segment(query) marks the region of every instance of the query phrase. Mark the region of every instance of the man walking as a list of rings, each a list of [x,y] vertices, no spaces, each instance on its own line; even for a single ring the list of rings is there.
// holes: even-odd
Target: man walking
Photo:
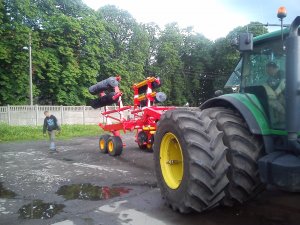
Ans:
[[[43,131],[44,137],[46,134],[46,130],[48,131],[50,142],[50,148],[48,148],[52,151],[56,151],[56,147],[54,142],[55,140],[55,138],[56,130],[60,131],[61,130],[59,125],[58,124],[57,118],[53,115],[52,115],[47,111],[45,111],[44,114],[46,116],[44,120]]]

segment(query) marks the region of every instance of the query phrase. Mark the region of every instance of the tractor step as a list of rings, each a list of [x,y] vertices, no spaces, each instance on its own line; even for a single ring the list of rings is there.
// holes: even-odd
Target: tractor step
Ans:
[[[294,192],[300,192],[300,157],[295,155],[291,153],[283,152],[273,152],[259,159],[258,164],[260,176],[262,182],[268,184],[273,185],[281,189]]]

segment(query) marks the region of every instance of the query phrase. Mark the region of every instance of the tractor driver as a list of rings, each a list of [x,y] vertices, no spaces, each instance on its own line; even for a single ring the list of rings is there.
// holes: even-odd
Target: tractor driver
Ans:
[[[284,122],[285,114],[285,100],[284,93],[285,85],[285,81],[283,72],[279,69],[279,67],[275,62],[271,61],[266,64],[266,70],[267,76],[265,88],[268,96],[268,100],[270,109],[270,117],[271,123],[277,127],[277,126],[281,127]]]
[[[268,62],[266,66],[266,71],[268,75],[267,82],[268,85],[270,86],[277,96],[281,94],[284,91],[285,87],[285,83],[284,76],[282,72],[276,63],[271,61],[272,62]]]

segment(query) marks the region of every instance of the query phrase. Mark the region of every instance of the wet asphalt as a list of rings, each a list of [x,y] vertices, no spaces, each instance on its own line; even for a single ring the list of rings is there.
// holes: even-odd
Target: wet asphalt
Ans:
[[[77,138],[64,141],[57,141],[57,147],[58,153],[53,154],[48,151],[48,141],[17,142],[0,144],[0,225],[148,225],[188,224],[193,225],[251,225],[255,224],[262,225],[275,225],[300,224],[300,194],[284,192],[272,189],[264,192],[248,203],[231,208],[220,207],[201,214],[195,213],[184,215],[174,212],[165,206],[157,186],[154,170],[153,154],[138,148],[132,134],[127,134],[122,136],[126,145],[121,156],[117,157],[112,157],[106,154],[101,154],[98,150],[98,137]]]

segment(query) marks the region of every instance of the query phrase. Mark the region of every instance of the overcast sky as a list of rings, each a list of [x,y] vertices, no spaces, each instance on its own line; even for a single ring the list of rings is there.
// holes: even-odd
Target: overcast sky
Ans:
[[[211,40],[226,36],[234,27],[246,25],[252,21],[258,21],[264,23],[279,23],[277,16],[277,9],[281,6],[285,6],[287,9],[288,15],[284,23],[291,23],[294,18],[298,15],[300,16],[300,5],[299,0],[213,0],[204,1],[198,0],[116,0],[83,0],[84,3],[96,10],[101,7],[108,4],[117,6],[119,8],[127,11],[139,22],[147,23],[150,22],[154,22],[163,28],[165,24],[172,22],[177,22],[181,28],[189,26],[193,26],[198,33],[201,33]]]

